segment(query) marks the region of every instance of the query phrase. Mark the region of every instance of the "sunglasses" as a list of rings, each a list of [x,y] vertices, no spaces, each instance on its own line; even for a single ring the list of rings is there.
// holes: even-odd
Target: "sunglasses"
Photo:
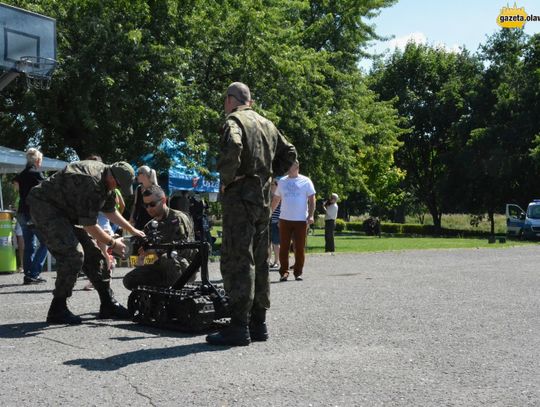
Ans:
[[[143,203],[143,207],[145,208],[152,207],[152,208],[157,206],[158,203],[162,201],[160,200],[155,200],[157,201],[153,201],[148,203]]]

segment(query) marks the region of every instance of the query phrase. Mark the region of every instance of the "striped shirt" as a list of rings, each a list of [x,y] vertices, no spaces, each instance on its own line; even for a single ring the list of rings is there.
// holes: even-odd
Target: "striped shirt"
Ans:
[[[273,212],[271,216],[271,223],[279,223],[279,218],[281,210],[281,203],[279,203],[275,210]]]

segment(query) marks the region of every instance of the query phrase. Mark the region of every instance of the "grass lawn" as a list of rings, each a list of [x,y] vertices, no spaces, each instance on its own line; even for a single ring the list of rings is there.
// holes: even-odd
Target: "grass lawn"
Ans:
[[[472,248],[488,247],[491,248],[503,248],[513,246],[529,244],[533,244],[532,242],[528,242],[512,240],[505,243],[499,243],[489,244],[487,238],[456,238],[434,237],[394,237],[384,236],[380,238],[378,237],[347,234],[340,234],[335,237],[336,252],[366,252],[395,250],[428,249]],[[316,230],[314,235],[308,236],[307,252],[312,253],[317,253],[324,252],[324,231]]]
[[[411,237],[407,236],[399,237],[394,237],[384,236],[380,238],[376,237],[345,233],[336,235],[335,240],[336,252],[350,252],[352,253],[386,251],[392,250],[433,249],[470,248],[478,248],[482,247],[493,248],[502,248],[530,244],[535,244],[532,242],[512,240],[508,240],[503,244],[498,242],[493,244],[489,244],[487,238],[456,238],[434,237]],[[307,253],[320,253],[324,252],[324,230],[316,229],[314,235],[309,235],[307,241]],[[217,237],[217,232],[222,227],[214,227],[212,230],[212,235]],[[219,237],[216,242],[218,247],[222,242]]]

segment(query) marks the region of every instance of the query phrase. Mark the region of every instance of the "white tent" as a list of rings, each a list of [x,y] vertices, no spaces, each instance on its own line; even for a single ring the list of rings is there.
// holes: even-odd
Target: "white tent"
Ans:
[[[25,153],[21,151],[1,146],[0,147],[0,173],[4,174],[7,173],[17,173],[21,171],[25,168],[27,162]],[[39,168],[44,171],[57,170],[63,169],[68,163],[64,161],[43,157],[42,166]]]
[[[23,170],[27,163],[26,156],[24,152],[1,146],[0,147],[0,174],[13,173],[17,173]],[[68,163],[64,161],[44,157],[40,169],[44,171],[57,170],[63,169]],[[0,209],[3,209],[3,202],[1,180],[0,181]]]

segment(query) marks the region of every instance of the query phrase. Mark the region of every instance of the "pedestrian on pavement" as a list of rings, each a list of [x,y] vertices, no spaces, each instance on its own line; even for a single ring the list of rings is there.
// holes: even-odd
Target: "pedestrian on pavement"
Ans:
[[[44,241],[36,232],[30,216],[30,210],[27,201],[27,197],[31,189],[43,181],[44,177],[40,169],[43,157],[42,153],[34,148],[29,148],[26,152],[26,157],[27,163],[25,169],[14,178],[14,184],[19,193],[19,204],[16,217],[18,222],[21,227],[24,241],[23,250],[23,285],[34,284],[46,282],[46,280],[40,276],[47,256],[47,248]]]
[[[325,202],[323,206],[325,210],[325,252],[335,252],[335,245],[334,238],[337,215],[338,215],[338,207],[337,202],[339,197],[336,193],[332,193],[330,198]]]
[[[271,242],[269,259],[273,258],[272,257],[272,252],[274,260],[270,262],[270,269],[277,269],[279,266],[279,256],[280,246],[279,227],[280,205],[278,205],[275,210],[272,211],[270,225],[270,236]],[[272,182],[271,190],[271,194],[272,200],[275,193],[276,188],[277,190],[278,179],[274,179]]]
[[[279,225],[280,233],[280,281],[287,281],[289,276],[288,265],[288,253],[291,242],[291,238],[294,238],[294,254],[295,260],[294,269],[294,275],[296,280],[301,281],[302,279],[305,256],[305,245],[308,225],[314,224],[315,195],[316,191],[312,182],[308,177],[299,173],[299,162],[297,160],[289,169],[287,176],[280,179],[272,202],[272,211],[281,203],[281,208]]]
[[[79,324],[83,321],[68,309],[66,301],[71,295],[79,272],[83,270],[98,293],[101,301],[99,318],[105,319],[109,318],[128,319],[130,314],[115,299],[110,286],[110,270],[106,266],[105,258],[95,242],[105,243],[121,256],[125,254],[126,247],[122,240],[111,238],[97,223],[98,212],[102,211],[110,220],[136,236],[144,236],[143,232],[130,225],[115,208],[115,198],[114,189],[119,187],[125,195],[131,195],[134,178],[133,168],[127,162],[119,162],[109,165],[96,161],[87,161],[70,163],[62,170],[56,173],[31,190],[28,196],[31,216],[37,231],[43,238],[57,263],[57,276],[52,302],[47,315],[47,322],[59,324]]]
[[[223,227],[220,265],[225,289],[229,298],[229,307],[231,315],[231,325],[220,332],[207,336],[207,341],[214,345],[244,346],[253,341],[264,341],[269,338],[266,323],[266,312],[270,305],[268,250],[269,246],[270,188],[272,176],[283,174],[296,159],[296,150],[278,130],[272,122],[252,110],[252,101],[249,87],[240,82],[234,82],[227,89],[224,104],[226,118],[220,142],[220,154],[217,168],[220,173],[223,219]]]

